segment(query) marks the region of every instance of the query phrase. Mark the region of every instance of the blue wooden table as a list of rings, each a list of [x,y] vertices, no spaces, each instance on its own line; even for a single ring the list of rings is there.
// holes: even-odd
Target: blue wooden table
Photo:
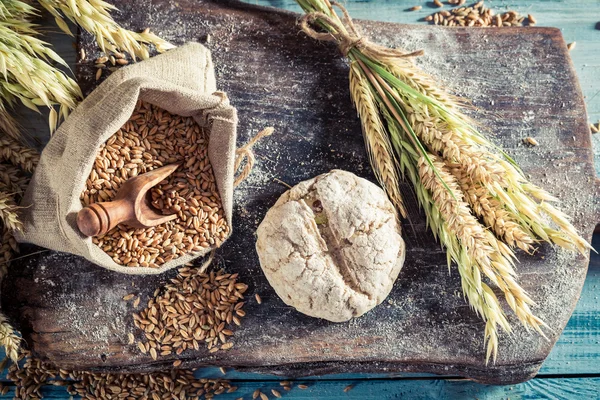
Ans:
[[[487,386],[450,376],[444,377],[420,374],[337,375],[306,378],[297,382],[309,385],[307,390],[296,389],[283,395],[287,399],[442,399],[600,399],[600,306],[598,290],[600,286],[600,256],[592,255],[587,278],[578,305],[558,342],[535,379],[519,385],[499,386]],[[533,14],[541,26],[560,27],[567,42],[578,42],[571,53],[587,103],[590,122],[598,122],[600,118],[600,0],[553,0],[515,1],[496,0],[486,1],[486,5],[498,11],[513,9],[522,14]],[[436,10],[428,0],[348,0],[347,5],[352,16],[360,18],[405,23],[425,23],[417,21]],[[198,376],[232,379],[239,388],[237,393],[220,395],[218,399],[252,398],[252,392],[258,388],[268,394],[272,388],[279,388],[279,377],[228,371],[225,376],[216,368],[207,368],[197,372]],[[62,56],[73,65],[76,56],[70,38],[51,32],[48,37]],[[20,121],[33,136],[43,137],[48,135],[44,117],[26,113]],[[293,0],[246,0],[251,3],[300,11]],[[64,388],[49,386],[43,390],[48,398],[69,398]],[[600,174],[600,134],[593,136],[596,169]],[[421,11],[409,12],[405,10],[415,5],[423,5]],[[0,383],[10,386],[4,371],[0,376]],[[600,235],[596,235],[592,244],[600,250]],[[0,398],[13,398],[13,389]],[[350,391],[343,390],[352,384]]]

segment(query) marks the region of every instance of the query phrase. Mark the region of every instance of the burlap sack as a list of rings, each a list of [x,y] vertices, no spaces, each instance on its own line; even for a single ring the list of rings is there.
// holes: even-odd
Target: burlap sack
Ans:
[[[24,198],[22,220],[25,228],[17,239],[21,242],[28,242],[51,249],[76,254],[108,269],[129,274],[156,274],[183,264],[212,250],[208,248],[203,252],[186,255],[167,262],[159,268],[129,267],[118,265],[88,237],[81,236],[76,223],[77,212],[82,208],[80,197],[100,146],[122,126],[131,115],[139,98],[175,114],[193,117],[199,125],[210,129],[208,152],[223,205],[225,217],[231,229],[237,114],[223,94],[213,94],[217,90],[210,52],[200,44],[190,43],[179,48],[116,71],[81,103],[55,133],[41,154],[41,158]]]

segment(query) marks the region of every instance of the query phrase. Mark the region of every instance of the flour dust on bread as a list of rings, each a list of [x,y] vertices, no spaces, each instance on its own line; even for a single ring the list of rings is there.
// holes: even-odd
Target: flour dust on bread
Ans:
[[[361,315],[378,305],[388,296],[404,262],[405,250],[394,208],[381,188],[372,183],[349,172],[334,169],[330,172],[300,183],[282,195],[276,203],[267,213],[257,231],[258,238],[256,246],[262,268],[269,282],[281,299],[287,304],[307,315],[335,322],[342,322]]]

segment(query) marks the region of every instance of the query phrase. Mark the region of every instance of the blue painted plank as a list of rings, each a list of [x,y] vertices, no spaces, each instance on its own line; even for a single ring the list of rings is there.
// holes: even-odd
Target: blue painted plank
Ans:
[[[476,399],[480,400],[519,399],[525,400],[542,399],[562,400],[571,399],[597,399],[600,392],[600,378],[563,378],[559,379],[537,379],[518,385],[496,386],[487,386],[464,380],[411,380],[331,381],[305,382],[309,387],[305,390],[295,388],[286,393],[276,382],[234,382],[238,388],[237,392],[218,396],[218,400],[232,400],[241,397],[251,400],[253,391],[259,389],[271,399],[276,398],[271,393],[271,389],[278,390],[285,399],[296,400],[311,400],[324,399],[333,400],[372,399],[385,400],[400,399],[423,400],[450,399]],[[69,397],[65,388],[50,386],[43,389],[44,398],[53,399],[65,399]],[[14,388],[6,396],[0,396],[0,399],[11,399],[14,395]],[[344,392],[344,388],[351,384],[354,385],[351,390]]]

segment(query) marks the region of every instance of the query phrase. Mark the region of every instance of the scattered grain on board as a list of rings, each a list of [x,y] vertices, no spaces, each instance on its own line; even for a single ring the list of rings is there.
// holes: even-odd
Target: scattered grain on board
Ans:
[[[139,306],[141,300],[139,296],[137,297],[136,298],[133,303],[133,307],[136,308]]]
[[[440,0],[433,0],[433,4],[437,7],[440,8],[444,6],[441,2]]]
[[[86,53],[84,49],[82,47],[80,50],[80,60],[83,61],[86,59]]]
[[[129,64],[129,61],[125,59],[119,58],[120,59],[116,59],[116,63],[119,65],[125,65]]]
[[[568,50],[571,51],[576,47],[576,42],[572,42],[568,44],[567,47]]]
[[[282,396],[279,391],[278,391],[275,389],[271,389],[271,393],[277,398],[281,398]]]
[[[262,304],[262,300],[259,294],[257,293],[256,292],[255,297],[256,301],[259,305]]]
[[[308,388],[308,386],[303,384],[300,384],[296,386],[298,387],[298,388],[303,390]]]
[[[536,18],[531,14],[528,14],[527,18],[528,20],[528,24],[532,26],[536,24],[537,22]]]
[[[287,386],[291,385],[291,382],[289,381],[282,381],[278,384],[280,384],[280,386]]]
[[[21,352],[21,366],[13,364],[9,367],[7,377],[14,385],[16,399],[39,399],[43,398],[42,390],[45,385],[66,386],[68,393],[72,396],[76,396],[86,399],[174,399],[186,399],[197,400],[201,398],[209,399],[226,392],[230,393],[236,389],[229,381],[218,379],[195,378],[192,370],[174,370],[163,372],[144,374],[92,373],[60,369],[37,359],[31,358],[30,352]],[[5,386],[6,392],[10,388]]]
[[[261,392],[260,395],[261,400],[269,400],[268,396],[264,393]]]
[[[97,69],[95,76],[95,80],[97,81],[101,78],[102,74],[102,69],[98,68],[100,69]]]
[[[539,143],[535,138],[531,137],[527,137],[523,139],[523,141],[524,143],[529,145],[532,146],[538,146],[539,144]]]
[[[176,172],[150,190],[153,206],[165,214],[176,213],[178,217],[174,220],[155,227],[134,229],[121,224],[104,235],[92,238],[93,242],[108,254],[117,264],[134,267],[147,267],[154,268],[188,253],[204,251],[208,248],[220,245],[228,235],[230,229],[225,217],[212,168],[208,156],[208,132],[203,129],[190,117],[177,116],[148,103],[138,102],[130,119],[101,146],[81,197],[84,206],[98,202],[112,200],[123,183],[130,178],[169,164],[182,163]]]
[[[121,298],[125,301],[128,301],[135,297],[135,294],[131,293],[132,294],[128,294],[122,297],[124,298]]]
[[[133,343],[134,345],[135,339],[134,335],[130,332],[129,334],[128,332],[128,344],[132,345]]]
[[[187,349],[199,350],[201,346],[206,346],[210,353],[230,349],[234,344],[229,340],[234,334],[232,327],[234,315],[243,313],[243,295],[248,285],[237,281],[238,274],[227,274],[222,271],[203,273],[200,268],[186,266],[178,269],[178,275],[165,285],[161,292],[149,300],[145,309],[133,316],[135,326],[144,331],[145,341],[139,344],[142,353],[149,351],[151,356],[155,358],[152,350],[159,348],[161,357],[173,354],[180,355]],[[225,374],[225,368],[220,370]]]
[[[226,369],[223,367],[221,367],[219,368],[221,373],[224,375],[226,374]]]
[[[592,134],[598,133],[600,130],[600,123],[599,121],[598,126],[597,128],[596,125],[592,123],[590,125],[590,129]]]
[[[347,386],[342,390],[346,393],[353,389],[354,385],[352,384],[351,384]]]
[[[494,10],[485,7],[483,0],[471,6],[455,8],[456,9],[440,11],[425,17],[425,20],[436,25],[451,26],[499,27],[522,26],[526,17],[520,15],[515,11],[510,11],[500,14],[495,14]],[[448,3],[455,5],[463,5],[465,1]],[[528,21],[535,20],[531,14],[527,17]]]
[[[416,6],[414,6],[408,9],[408,11],[417,11],[422,9],[422,6],[418,5]]]
[[[252,397],[253,400],[254,400],[258,398],[260,394],[261,393],[259,389],[257,389],[253,392]]]

